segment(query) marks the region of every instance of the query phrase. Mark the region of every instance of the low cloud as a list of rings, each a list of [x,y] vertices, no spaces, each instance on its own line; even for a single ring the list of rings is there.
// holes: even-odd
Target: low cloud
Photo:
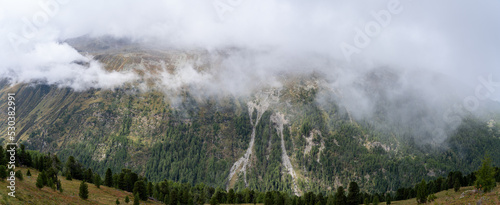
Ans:
[[[176,89],[186,85],[202,87],[208,93],[248,94],[258,85],[279,86],[278,76],[284,73],[321,73],[332,88],[340,92],[339,102],[350,109],[357,118],[369,118],[385,109],[392,110],[385,115],[390,121],[412,123],[414,117],[437,124],[443,121],[442,113],[452,104],[462,104],[466,96],[474,96],[480,77],[493,76],[493,80],[500,79],[500,40],[500,1],[439,1],[381,0],[365,2],[328,1],[266,0],[245,1],[205,0],[136,1],[132,0],[88,1],[54,0],[19,0],[0,2],[0,75],[14,83],[40,81],[81,90],[93,87],[107,89],[138,80],[139,76],[131,71],[106,71],[101,64],[85,53],[80,53],[65,42],[69,39],[85,36],[92,38],[107,36],[118,39],[125,38],[138,45],[152,45],[156,48],[178,50],[205,50],[220,59],[210,71],[197,70],[192,63],[180,64],[175,72],[163,70],[157,77],[165,89]],[[342,45],[356,46],[357,51],[346,57]],[[492,99],[500,100],[500,92],[489,90]],[[360,46],[360,40],[370,40]],[[379,15],[390,14],[390,18]]]

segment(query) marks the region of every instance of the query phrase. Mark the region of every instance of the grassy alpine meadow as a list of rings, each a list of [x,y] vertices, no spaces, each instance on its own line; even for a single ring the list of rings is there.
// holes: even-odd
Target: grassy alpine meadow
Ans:
[[[129,195],[130,202],[127,204],[133,204],[133,195],[132,193],[101,185],[99,189],[93,184],[87,183],[89,192],[89,196],[87,200],[84,200],[79,197],[79,188],[81,181],[79,180],[66,180],[66,178],[61,176],[58,177],[61,181],[63,192],[55,191],[48,187],[44,187],[40,189],[36,187],[36,180],[39,173],[38,171],[32,168],[29,169],[32,175],[31,177],[27,176],[26,175],[28,168],[17,168],[16,171],[21,169],[24,180],[16,179],[16,189],[15,198],[6,194],[11,191],[7,188],[7,180],[0,181],[0,204],[5,205],[10,204],[14,205],[31,204],[49,205],[78,204],[107,204],[105,205],[116,204],[117,198],[120,202],[120,204],[125,204],[125,197]],[[147,201],[140,201],[140,204],[162,204],[162,203],[149,200]]]
[[[497,183],[497,187],[492,191],[488,193],[473,193],[474,187],[472,186],[466,187],[462,187],[457,193],[452,189],[445,190],[434,194],[437,198],[437,199],[431,202],[427,202],[426,204],[437,205],[452,205],[475,204],[481,199],[483,205],[496,205],[500,204],[500,183]],[[399,205],[409,205],[418,204],[415,198],[406,200],[400,201],[394,201],[390,204]],[[387,204],[384,202],[379,204]]]

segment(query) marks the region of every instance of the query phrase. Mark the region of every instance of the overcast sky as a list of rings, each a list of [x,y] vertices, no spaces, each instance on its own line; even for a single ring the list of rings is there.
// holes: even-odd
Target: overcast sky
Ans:
[[[68,65],[74,60],[87,59],[62,41],[66,39],[86,35],[96,36],[109,35],[180,48],[220,49],[226,47],[237,47],[253,49],[280,51],[285,56],[317,55],[330,59],[345,68],[366,67],[381,65],[399,68],[428,70],[448,75],[472,86],[479,84],[478,77],[492,75],[495,80],[500,78],[500,1],[494,0],[470,1],[459,0],[431,1],[390,0],[362,1],[236,0],[176,0],[164,1],[112,0],[104,1],[88,0],[84,1],[66,0],[0,0],[0,74],[21,82],[42,78],[50,83],[61,83],[84,88],[97,79],[103,79],[96,86],[109,87],[133,79],[132,75],[124,73],[107,73],[102,71],[97,63],[92,64],[92,69],[84,69],[77,65]],[[366,38],[359,37],[371,32],[372,36]]]

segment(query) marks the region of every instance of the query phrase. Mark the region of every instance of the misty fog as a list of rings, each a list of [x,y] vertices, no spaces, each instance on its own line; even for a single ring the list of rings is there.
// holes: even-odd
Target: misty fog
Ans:
[[[481,1],[413,1],[409,0],[345,1],[225,0],[117,1],[26,0],[12,1],[3,0],[0,5],[0,77],[9,79],[12,84],[20,83],[41,82],[72,88],[79,91],[91,88],[113,89],[129,82],[137,82],[141,77],[129,70],[108,71],[89,53],[79,52],[67,42],[82,36],[92,39],[103,38],[126,39],[127,43],[162,50],[201,51],[207,53],[204,57],[213,59],[212,70],[194,70],[196,62],[190,61],[177,65],[175,72],[162,72],[154,76],[158,81],[158,86],[169,93],[186,85],[202,90],[205,95],[218,94],[247,95],[263,86],[282,86],[278,76],[287,73],[307,74],[320,73],[325,84],[337,93],[336,100],[358,119],[371,118],[381,111],[390,123],[405,125],[414,123],[421,128],[418,134],[437,136],[436,142],[443,141],[446,132],[453,128],[462,117],[488,108],[491,102],[500,99],[500,22],[500,2],[491,0]]]

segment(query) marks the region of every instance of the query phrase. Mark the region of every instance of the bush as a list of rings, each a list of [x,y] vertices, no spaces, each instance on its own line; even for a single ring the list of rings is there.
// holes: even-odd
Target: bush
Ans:
[[[23,180],[23,176],[21,170],[19,170],[15,172],[15,177],[20,180]]]
[[[431,202],[437,199],[437,198],[434,194],[430,194],[432,195],[429,195],[427,200],[429,201],[427,202]]]

